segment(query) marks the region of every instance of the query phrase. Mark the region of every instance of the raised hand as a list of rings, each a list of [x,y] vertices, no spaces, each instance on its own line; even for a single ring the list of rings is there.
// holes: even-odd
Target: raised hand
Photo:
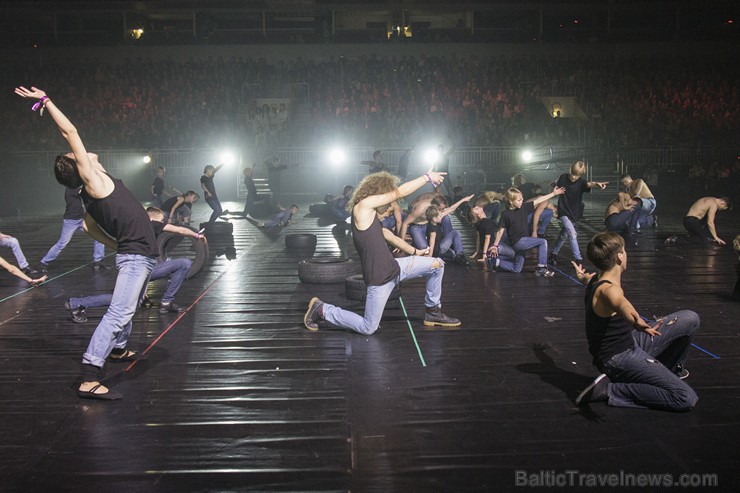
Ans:
[[[45,96],[47,96],[45,92],[37,88],[32,86],[30,90],[22,86],[15,88],[15,93],[23,98],[27,98],[40,99]]]

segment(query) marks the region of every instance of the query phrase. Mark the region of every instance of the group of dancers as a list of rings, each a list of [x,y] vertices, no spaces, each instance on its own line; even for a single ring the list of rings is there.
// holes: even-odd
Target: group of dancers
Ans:
[[[339,220],[349,215],[354,243],[360,257],[367,293],[364,316],[312,297],[304,316],[304,326],[311,331],[318,331],[321,321],[365,335],[372,334],[378,329],[384,307],[391,293],[402,280],[420,277],[426,278],[424,326],[458,327],[462,322],[441,312],[442,279],[446,261],[468,265],[459,232],[452,227],[448,214],[464,209],[476,232],[476,250],[470,258],[484,264],[492,271],[522,272],[527,250],[537,249],[536,276],[553,277],[560,250],[569,241],[573,258],[571,263],[579,279],[587,285],[585,303],[586,335],[594,366],[602,373],[578,395],[575,402],[579,407],[600,401],[615,407],[647,408],[685,412],[695,406],[698,396],[685,381],[689,374],[686,365],[689,347],[700,324],[699,316],[690,309],[672,313],[649,324],[627,299],[621,286],[621,279],[627,268],[627,254],[624,238],[641,233],[643,227],[657,227],[656,199],[645,182],[625,174],[619,178],[623,189],[607,207],[605,215],[606,231],[597,234],[589,241],[586,251],[588,259],[599,271],[597,275],[586,271],[578,242],[577,222],[584,216],[583,195],[594,188],[606,189],[608,182],[585,180],[586,164],[578,160],[553,185],[553,192],[543,194],[517,174],[511,184],[522,187],[482,193],[471,203],[472,195],[463,197],[459,186],[450,200],[440,192],[447,173],[430,170],[422,176],[399,185],[398,178],[385,171],[371,173],[355,188],[347,185],[341,195],[331,200],[332,212]],[[704,197],[693,204],[684,221],[690,242],[723,244],[714,227],[715,213],[732,207],[729,198]],[[543,234],[554,214],[561,221],[561,228],[550,253]],[[398,202],[430,182],[435,191],[420,194],[401,212]],[[558,197],[557,207],[548,201]],[[524,190],[532,195],[525,201]],[[666,243],[675,243],[674,235]]]
[[[471,196],[461,197],[450,205],[443,191],[446,171],[429,170],[423,175],[400,184],[398,177],[385,171],[368,174],[345,198],[354,243],[360,258],[368,295],[363,316],[313,297],[302,319],[307,330],[318,331],[321,320],[368,336],[378,329],[386,303],[396,285],[406,279],[426,277],[424,326],[460,327],[461,321],[442,312],[441,297],[446,258],[467,265],[458,235],[447,232],[450,212],[467,204],[478,234],[477,251],[472,257],[492,270],[521,272],[527,249],[539,250],[535,274],[550,277],[560,249],[569,241],[576,273],[588,286],[586,292],[586,335],[595,366],[603,373],[576,398],[578,406],[601,400],[618,407],[637,407],[684,411],[693,408],[698,398],[684,380],[688,375],[685,366],[689,345],[700,323],[697,313],[684,310],[648,324],[625,296],[620,284],[628,259],[623,236],[611,230],[596,234],[585,249],[589,260],[599,271],[598,275],[585,272],[575,229],[583,214],[583,194],[594,188],[606,189],[607,182],[585,181],[585,163],[578,161],[556,181],[552,192],[527,200],[518,188],[483,194],[470,204]],[[157,267],[157,231],[167,230],[174,210],[144,209],[122,182],[107,173],[94,154],[88,153],[76,128],[42,89],[19,87],[14,91],[21,97],[36,100],[34,108],[46,109],[72,150],[58,157],[53,168],[58,182],[76,193],[84,206],[84,217],[68,227],[83,228],[93,239],[116,251],[116,282],[112,293],[96,302],[109,304],[83,355],[79,398],[117,400],[123,396],[100,382],[105,361],[131,361],[138,355],[127,348],[133,314],[144,296],[147,282]],[[537,236],[550,199],[558,196],[557,214],[562,226],[552,250],[548,253],[546,240]],[[642,188],[631,191],[631,177],[622,178],[632,201],[640,198],[638,220],[629,219],[625,233],[633,233],[642,218],[650,215],[655,208],[654,197]],[[707,219],[707,227],[719,244],[713,222],[716,211],[730,208],[729,199],[696,203],[688,216]],[[217,219],[222,212],[211,180],[219,167],[207,167],[200,184]],[[419,196],[410,203],[404,218],[398,202],[430,183],[436,190]],[[166,311],[178,311],[172,300],[162,299]],[[637,212],[638,203],[625,202],[627,209]],[[180,234],[200,236],[187,227]],[[26,280],[35,283],[43,282],[44,277]],[[506,208],[502,210],[501,198],[506,198]],[[44,259],[52,262],[53,252]]]

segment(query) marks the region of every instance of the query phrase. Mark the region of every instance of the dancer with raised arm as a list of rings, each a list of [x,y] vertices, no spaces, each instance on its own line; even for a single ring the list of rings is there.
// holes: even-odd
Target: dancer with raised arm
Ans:
[[[94,332],[82,359],[82,382],[78,389],[78,397],[105,400],[114,400],[122,398],[122,394],[101,384],[102,369],[107,358],[121,362],[135,359],[136,353],[126,348],[132,325],[132,318],[151,272],[156,262],[157,244],[148,216],[139,202],[120,180],[110,176],[99,162],[96,154],[88,153],[76,128],[47,95],[44,91],[34,87],[19,87],[14,90],[21,97],[37,100],[32,109],[46,109],[62,133],[72,152],[57,157],[54,168],[57,181],[68,188],[82,187],[80,195],[86,208],[86,214],[83,225],[87,233],[95,239],[116,250],[116,265],[118,272],[112,299],[109,308]]]
[[[461,322],[442,313],[441,308],[442,281],[444,273],[444,262],[438,258],[425,256],[427,250],[418,250],[380,225],[382,217],[389,214],[391,203],[414,192],[426,184],[439,185],[446,174],[430,171],[424,175],[399,186],[397,177],[386,172],[375,173],[365,177],[356,189],[351,201],[353,241],[361,259],[363,278],[367,286],[367,296],[364,317],[325,302],[316,297],[312,298],[304,317],[304,324],[308,330],[317,331],[319,320],[326,320],[337,326],[367,335],[373,334],[378,328],[387,300],[394,289],[402,280],[426,277],[425,316],[423,325],[457,327]],[[388,243],[412,256],[395,259],[389,248]]]

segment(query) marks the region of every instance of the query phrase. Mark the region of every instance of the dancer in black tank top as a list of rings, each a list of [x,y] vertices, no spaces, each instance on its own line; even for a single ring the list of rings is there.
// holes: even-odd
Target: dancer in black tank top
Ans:
[[[598,275],[588,274],[580,264],[573,262],[578,278],[583,282],[588,282],[585,299],[586,334],[594,365],[602,372],[576,399],[576,405],[584,405],[591,402],[606,401],[608,405],[616,407],[647,408],[674,411],[687,411],[692,409],[698,400],[696,393],[682,380],[689,376],[685,364],[692,337],[700,325],[698,314],[689,310],[682,310],[660,318],[651,326],[643,319],[625,296],[621,286],[621,277],[627,266],[627,255],[623,238],[615,232],[605,232],[594,235],[587,247],[588,258],[602,272]]]
[[[322,301],[315,297],[311,299],[303,321],[308,330],[317,331],[319,320],[326,320],[337,326],[368,335],[372,334],[378,329],[386,302],[396,285],[405,279],[423,277],[427,278],[425,303],[426,309],[424,326],[460,326],[460,321],[445,315],[441,310],[441,284],[444,272],[444,263],[441,259],[425,256],[428,250],[417,250],[387,229],[382,227],[380,221],[391,213],[391,204],[399,199],[412,193],[428,183],[440,184],[446,174],[430,171],[423,176],[398,186],[396,177],[386,172],[375,173],[364,178],[357,188],[351,200],[353,239],[361,260],[363,277],[368,289],[364,317]],[[412,256],[394,259],[388,244]]]
[[[92,336],[82,361],[82,382],[78,389],[78,397],[105,400],[118,400],[123,396],[114,390],[107,388],[100,383],[100,374],[107,357],[119,362],[134,360],[136,353],[125,348],[131,329],[131,321],[155,262],[157,244],[145,210],[122,182],[108,175],[95,154],[88,153],[76,128],[43,91],[37,88],[17,87],[14,92],[22,97],[38,100],[33,109],[47,110],[68,143],[72,152],[57,157],[54,170],[57,181],[68,188],[83,186],[81,196],[87,208],[83,226],[88,234],[105,245],[116,250],[117,278],[110,306]]]

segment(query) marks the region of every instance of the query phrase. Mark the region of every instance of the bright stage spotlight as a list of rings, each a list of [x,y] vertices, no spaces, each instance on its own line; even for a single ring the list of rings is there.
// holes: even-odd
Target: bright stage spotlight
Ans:
[[[426,149],[423,155],[424,163],[429,166],[434,166],[439,163],[441,155],[438,149],[434,147],[429,147],[431,148]]]
[[[219,161],[221,163],[225,166],[228,167],[235,163],[236,159],[233,153],[229,151],[225,151],[220,154]]]
[[[339,167],[343,165],[346,161],[346,154],[344,150],[340,148],[337,147],[330,149],[328,155],[328,159],[330,164],[335,167]]]
[[[142,160],[144,164],[148,164],[151,163],[152,159],[151,156],[147,155],[145,155]]]
[[[533,156],[532,152],[529,150],[524,150],[521,155],[522,159],[525,163],[529,163],[532,160]]]

